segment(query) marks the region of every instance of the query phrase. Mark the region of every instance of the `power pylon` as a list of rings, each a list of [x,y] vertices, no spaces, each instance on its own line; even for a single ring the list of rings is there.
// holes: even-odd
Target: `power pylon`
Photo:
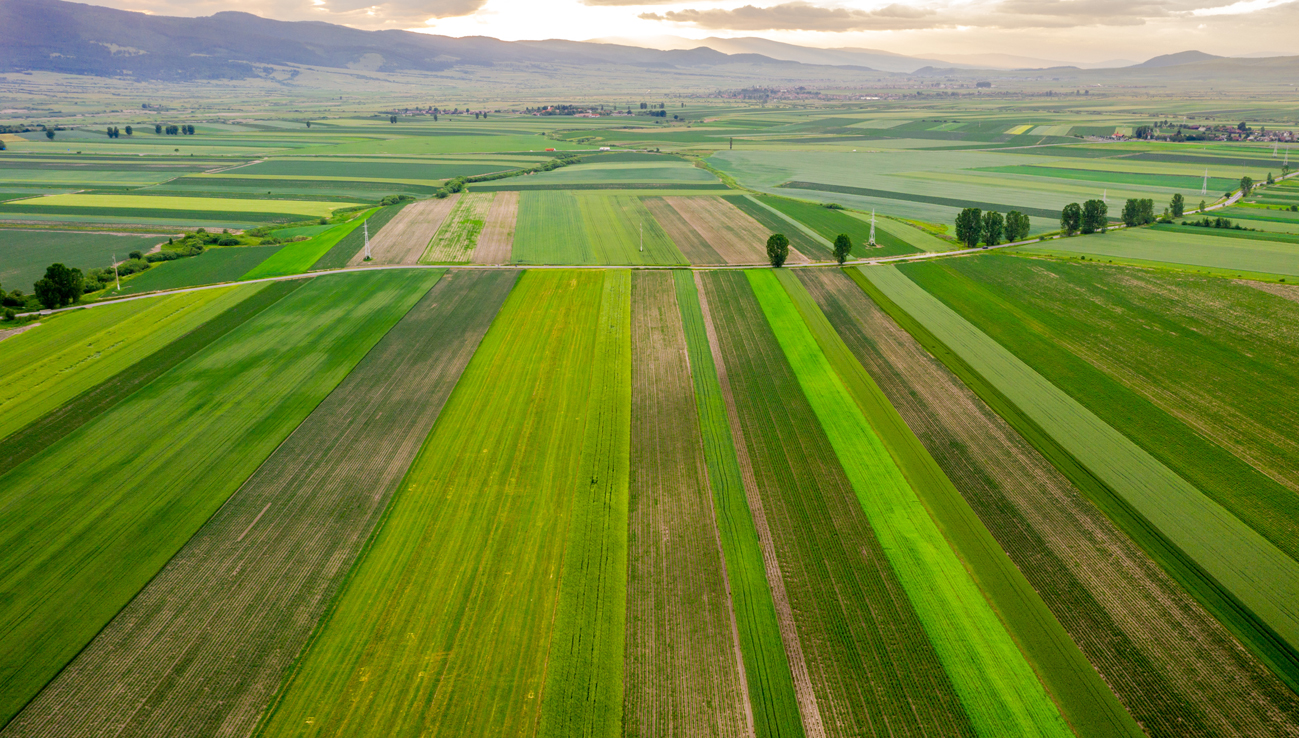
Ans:
[[[875,216],[875,212],[873,209],[872,212],[871,227],[869,237],[869,246],[874,247],[876,244],[875,223],[876,221]]]

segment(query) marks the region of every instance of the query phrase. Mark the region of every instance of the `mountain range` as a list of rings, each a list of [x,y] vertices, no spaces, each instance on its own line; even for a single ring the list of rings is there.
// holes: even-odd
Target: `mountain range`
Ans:
[[[242,12],[222,12],[199,18],[157,16],[59,0],[0,0],[0,72],[48,71],[82,75],[123,76],[144,80],[242,79],[269,74],[267,65],[316,67],[383,72],[434,72],[501,65],[602,65],[684,73],[731,68],[773,72],[773,79],[845,78],[855,73],[971,76],[998,70],[1004,76],[1011,71],[1077,69],[1079,65],[1003,54],[907,56],[879,50],[855,48],[810,48],[759,38],[687,40],[669,36],[652,40],[599,39],[592,41],[549,40],[508,42],[488,37],[451,37],[397,30],[367,31],[327,23],[277,21]],[[1209,74],[1248,74],[1263,68],[1294,77],[1299,58],[1235,59],[1191,51],[1157,57],[1137,65],[1123,60],[1108,63],[1117,69],[1090,70],[1102,74],[1142,73]]]

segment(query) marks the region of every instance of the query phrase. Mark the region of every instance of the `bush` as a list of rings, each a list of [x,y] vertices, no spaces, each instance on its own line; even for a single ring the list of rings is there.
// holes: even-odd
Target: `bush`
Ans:
[[[237,237],[231,236],[223,236],[216,241],[216,245],[221,246],[238,246],[241,242]]]
[[[843,206],[837,203],[823,203],[823,207],[833,210],[844,210]]]
[[[4,321],[14,321],[17,317],[17,312],[11,308],[7,308],[3,311]]]

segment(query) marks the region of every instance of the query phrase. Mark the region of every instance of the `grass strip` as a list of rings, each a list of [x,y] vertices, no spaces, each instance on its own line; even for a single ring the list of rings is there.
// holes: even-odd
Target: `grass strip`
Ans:
[[[1095,430],[1087,439],[1078,439],[1077,431],[1049,432],[1044,425],[1054,418],[1022,406],[1028,397],[1004,375],[1007,370],[1015,371],[1031,387],[1041,388],[1049,395],[1055,389],[1032,370],[1017,369],[1018,360],[981,334],[972,334],[973,344],[1002,357],[996,368],[967,347],[959,353],[947,344],[954,336],[938,337],[939,324],[931,317],[925,321],[900,306],[893,296],[906,295],[933,310],[947,309],[892,267],[872,267],[869,271],[848,268],[847,273],[888,314],[983,399],[1129,535],[1176,580],[1189,591],[1293,689],[1299,692],[1299,659],[1289,641],[1239,598],[1233,588],[1220,581],[1209,568],[1235,584],[1242,573],[1259,571],[1260,562],[1274,570],[1266,575],[1266,589],[1250,592],[1252,601],[1274,597],[1280,608],[1293,607],[1299,598],[1285,596],[1294,579],[1277,575],[1276,569],[1291,569],[1295,563],[1224,511],[1214,517],[1214,504],[1164,467],[1143,472],[1134,462],[1125,476],[1116,476],[1115,465],[1105,465],[1105,459],[1140,458],[1144,453],[1089,414],[1068,410],[1072,401],[1062,397],[1064,408],[1080,427]],[[1179,519],[1213,517],[1212,533],[1198,536],[1167,516],[1175,510]],[[1222,561],[1200,560],[1193,554],[1209,546],[1221,547],[1224,542],[1249,544],[1234,552],[1228,544]],[[1161,487],[1172,492],[1153,501],[1136,496]],[[893,287],[888,294],[876,284],[876,279],[888,279]],[[1249,558],[1234,568],[1229,562],[1242,556]],[[990,375],[999,378],[996,383],[985,378]],[[1179,534],[1176,541],[1167,531]]]
[[[593,356],[599,368],[587,389],[591,411],[586,426],[560,582],[560,587],[538,730],[540,735],[622,736],[623,666],[626,633],[628,500],[631,397],[631,273],[625,269],[604,272]]]
[[[0,476],[32,456],[104,413],[159,376],[239,326],[302,285],[299,279],[245,288],[250,295],[191,331],[105,380],[4,438],[0,440]]]
[[[1034,590],[864,368],[860,364],[794,272],[779,269],[775,273],[837,375],[946,539],[950,542],[1063,713],[1079,736],[1140,736],[1144,734]]]
[[[708,340],[692,272],[676,269],[673,274],[685,336],[708,474],[745,669],[755,733],[758,738],[799,737],[804,734],[787,657],[783,648],[776,612],[766,575],[757,533],[748,504],[722,392]]]
[[[766,317],[791,365],[803,392],[821,424],[886,555],[975,728],[980,735],[1069,735],[1069,730],[1036,675],[915,492],[839,378],[785,289],[771,269],[745,272]]]

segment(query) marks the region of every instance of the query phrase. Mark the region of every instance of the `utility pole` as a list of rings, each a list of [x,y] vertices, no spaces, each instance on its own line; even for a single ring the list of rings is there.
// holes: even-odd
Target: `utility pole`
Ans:
[[[872,211],[871,228],[869,236],[869,246],[873,247],[876,245],[875,224],[875,213],[874,208]]]
[[[115,279],[116,287],[116,291],[120,291],[120,279],[118,273],[118,269],[116,260],[114,252],[112,257]]]
[[[643,252],[643,219],[640,222],[640,244],[639,248],[640,252]]]
[[[364,253],[364,261],[371,261],[371,253],[368,235],[368,220],[363,222]]]

